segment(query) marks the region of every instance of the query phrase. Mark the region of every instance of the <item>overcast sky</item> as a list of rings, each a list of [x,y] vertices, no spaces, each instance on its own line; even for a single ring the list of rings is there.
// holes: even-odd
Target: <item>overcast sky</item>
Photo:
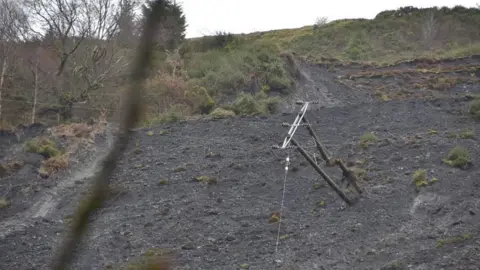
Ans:
[[[314,24],[317,17],[326,17],[330,20],[349,18],[372,18],[381,11],[395,9],[404,6],[426,7],[437,6],[445,6],[452,7],[456,5],[462,5],[468,7],[474,7],[480,0],[387,0],[383,1],[365,0],[361,1],[355,0],[333,0],[327,1],[309,0],[195,0],[176,0],[182,4],[188,22],[187,37],[195,37],[212,34],[216,31],[226,31],[234,33],[245,33],[287,28],[295,28]]]

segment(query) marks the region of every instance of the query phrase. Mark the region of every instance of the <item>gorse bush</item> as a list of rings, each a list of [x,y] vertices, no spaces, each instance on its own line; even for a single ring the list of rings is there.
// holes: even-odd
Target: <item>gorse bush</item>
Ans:
[[[252,87],[255,83],[260,86],[264,85],[268,85],[272,91],[276,91],[284,93],[289,93],[294,87],[294,83],[286,65],[285,61],[274,47],[270,46],[247,47],[243,46],[238,48],[234,47],[227,53],[221,50],[213,50],[200,54],[195,54],[186,64],[186,69],[191,83],[206,87],[212,96],[225,93],[239,92]]]

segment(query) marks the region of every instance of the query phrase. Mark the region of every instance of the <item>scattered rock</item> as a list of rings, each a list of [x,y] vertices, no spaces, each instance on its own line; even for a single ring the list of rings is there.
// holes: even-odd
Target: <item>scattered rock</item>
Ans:
[[[194,250],[195,248],[194,244],[192,243],[188,243],[184,245],[181,247],[183,250]]]

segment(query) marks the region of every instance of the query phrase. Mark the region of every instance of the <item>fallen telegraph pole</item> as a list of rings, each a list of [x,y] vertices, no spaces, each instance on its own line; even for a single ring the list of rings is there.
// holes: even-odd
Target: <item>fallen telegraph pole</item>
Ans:
[[[355,202],[345,194],[345,193],[317,163],[311,155],[292,137],[299,126],[305,126],[309,134],[314,140],[316,148],[319,152],[321,157],[325,162],[327,167],[337,166],[342,170],[343,176],[341,183],[347,180],[347,186],[352,185],[358,194],[362,194],[362,190],[358,184],[358,180],[354,172],[348,169],[347,167],[341,159],[334,159],[329,156],[325,147],[320,141],[318,136],[317,136],[312,128],[310,123],[305,116],[309,104],[314,102],[308,102],[298,101],[297,105],[303,105],[299,112],[298,112],[293,124],[283,123],[282,126],[291,126],[285,138],[282,146],[276,145],[272,148],[281,149],[291,148],[290,143],[302,154],[309,163],[321,176],[327,183],[350,207]]]

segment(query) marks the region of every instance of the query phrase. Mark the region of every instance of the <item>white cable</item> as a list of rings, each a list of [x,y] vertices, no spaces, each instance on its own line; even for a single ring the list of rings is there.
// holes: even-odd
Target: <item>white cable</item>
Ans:
[[[277,259],[278,249],[280,237],[281,225],[283,213],[284,204],[285,200],[286,186],[288,171],[290,163],[289,152],[287,152],[287,156],[285,166],[285,170],[283,186],[281,205],[279,216],[277,235],[275,250],[274,259],[275,263],[278,264],[282,261]],[[301,109],[297,115],[293,124],[288,132],[288,134],[285,138],[281,149],[286,149],[289,144],[293,136],[304,116],[307,110],[309,103],[305,102],[304,106]]]
[[[285,166],[285,170],[283,186],[282,198],[278,224],[277,237],[276,241],[275,254],[274,256],[276,264],[277,263],[281,263],[281,261],[277,259],[278,248],[279,244],[281,227],[281,224],[283,212],[285,198],[285,194],[286,188],[287,177],[290,161],[289,154],[287,154],[286,162]]]
[[[285,138],[282,146],[281,149],[285,149],[289,144],[293,136],[304,116],[307,110],[309,103],[307,102],[306,101],[303,107],[302,107],[300,111],[297,115],[293,124],[288,132],[288,136]]]

